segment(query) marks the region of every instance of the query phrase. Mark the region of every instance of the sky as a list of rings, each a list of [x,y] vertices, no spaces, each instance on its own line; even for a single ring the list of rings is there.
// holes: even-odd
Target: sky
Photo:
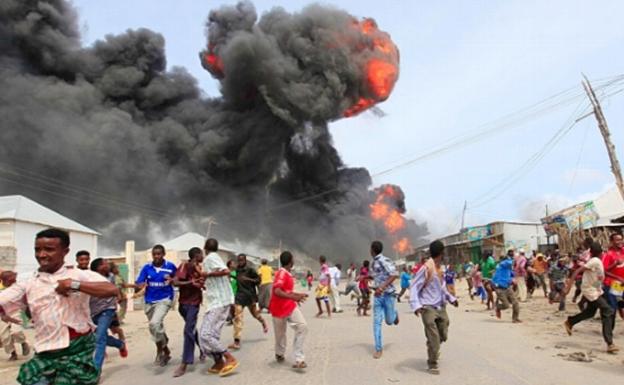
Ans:
[[[547,204],[551,212],[597,196],[614,184],[604,143],[592,115],[573,125],[556,144],[548,144],[558,130],[563,130],[586,111],[587,99],[581,96],[582,73],[595,83],[624,73],[624,29],[621,21],[624,5],[621,1],[540,0],[520,1],[387,1],[351,0],[320,3],[344,9],[357,17],[373,17],[399,47],[401,58],[400,77],[390,98],[379,106],[386,115],[380,118],[369,112],[330,124],[335,145],[347,165],[367,167],[373,175],[428,153],[445,143],[488,129],[488,133],[473,141],[373,178],[375,184],[392,183],[400,185],[406,193],[407,216],[419,222],[427,222],[432,238],[459,231],[464,201],[468,202],[464,225],[477,225],[499,220],[535,221],[544,215]],[[233,1],[161,0],[111,0],[105,1],[75,0],[85,46],[109,34],[117,34],[129,29],[148,28],[165,36],[168,67],[183,66],[195,76],[207,97],[219,97],[218,83],[199,65],[198,52],[206,46],[204,27],[209,10]],[[614,94],[603,100],[603,108],[620,158],[624,160],[624,93],[614,93],[624,87],[624,82],[606,92]],[[538,116],[530,116],[525,108],[546,99],[552,105],[564,97],[548,98],[573,87],[568,95],[579,95],[572,102],[549,108]],[[274,7],[281,7],[295,13],[312,2],[295,0],[283,1],[253,1],[259,15]],[[539,161],[521,173],[516,172],[535,154],[541,154]]]

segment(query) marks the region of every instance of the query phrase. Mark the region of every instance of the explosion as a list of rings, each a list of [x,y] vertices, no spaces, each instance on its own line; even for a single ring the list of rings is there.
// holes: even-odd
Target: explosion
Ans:
[[[399,75],[399,52],[387,33],[380,30],[372,19],[359,19],[335,7],[312,5],[292,14],[277,6],[259,17],[250,1],[211,10],[206,23],[207,44],[199,55],[202,65],[219,83],[220,94],[208,98],[185,68],[167,66],[164,36],[145,27],[108,35],[87,47],[82,46],[77,12],[68,0],[8,0],[0,8],[0,141],[8,144],[0,147],[0,178],[11,181],[0,185],[0,194],[22,194],[101,232],[101,246],[115,250],[123,240],[134,239],[139,249],[187,231],[203,231],[210,218],[218,219],[214,236],[225,241],[239,240],[272,249],[283,240],[283,246],[312,255],[326,254],[339,263],[365,255],[373,238],[395,243],[395,249],[403,250],[427,232],[426,227],[404,218],[403,196],[398,186],[391,186],[380,201],[371,189],[372,179],[366,168],[346,166],[333,144],[329,122],[356,114],[388,98]]]
[[[401,189],[397,186],[387,184],[375,189],[376,198],[374,203],[370,204],[370,215],[373,220],[383,225],[393,242],[393,249],[400,254],[405,254],[409,253],[412,247],[408,238],[404,235],[406,228],[407,221],[403,215],[405,212],[404,195]]]

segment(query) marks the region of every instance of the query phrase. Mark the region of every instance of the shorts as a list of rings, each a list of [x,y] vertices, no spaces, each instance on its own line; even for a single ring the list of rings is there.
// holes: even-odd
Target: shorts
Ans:
[[[329,301],[329,287],[324,285],[320,285],[316,288],[315,293],[315,297],[320,300],[327,302]]]

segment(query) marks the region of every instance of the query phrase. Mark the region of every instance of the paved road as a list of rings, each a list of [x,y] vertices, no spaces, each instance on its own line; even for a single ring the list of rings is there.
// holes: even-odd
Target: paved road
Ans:
[[[508,321],[498,321],[475,304],[465,304],[449,311],[451,320],[450,341],[442,347],[441,376],[433,376],[426,373],[426,351],[421,322],[409,312],[407,304],[399,304],[401,322],[398,327],[384,327],[385,351],[382,360],[372,360],[372,319],[355,316],[353,304],[345,305],[345,312],[330,319],[314,319],[315,305],[309,301],[303,308],[310,330],[306,346],[308,368],[303,374],[292,370],[289,365],[276,363],[273,359],[273,334],[263,335],[258,323],[246,313],[243,349],[235,353],[242,364],[235,374],[224,379],[205,373],[206,366],[198,365],[189,373],[180,379],[172,379],[173,370],[178,363],[181,350],[181,319],[177,313],[171,312],[166,321],[175,357],[166,369],[152,367],[153,351],[143,314],[139,312],[131,313],[127,321],[136,328],[126,327],[129,332],[130,358],[123,360],[111,351],[103,375],[104,384],[117,385],[153,385],[162,381],[172,384],[197,384],[216,383],[244,385],[305,384],[412,384],[425,381],[430,384],[487,384],[586,385],[590,378],[595,383],[614,383],[622,378],[624,365],[600,359],[602,353],[591,363],[568,362],[557,356],[560,352],[529,325],[513,325]],[[590,339],[594,346],[600,346],[599,324],[588,323],[586,335],[569,348],[582,347],[585,339]],[[0,384],[13,384],[15,369],[4,364],[0,368]],[[224,328],[224,339],[230,343],[232,328]],[[554,338],[564,341],[566,337],[556,329]]]

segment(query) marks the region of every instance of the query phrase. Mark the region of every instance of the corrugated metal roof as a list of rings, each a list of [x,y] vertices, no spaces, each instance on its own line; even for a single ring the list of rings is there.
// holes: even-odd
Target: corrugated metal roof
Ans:
[[[98,232],[85,226],[62,215],[30,199],[20,195],[13,195],[9,196],[0,196],[0,219],[12,219],[18,221],[33,223],[73,231],[91,234],[99,235]]]

